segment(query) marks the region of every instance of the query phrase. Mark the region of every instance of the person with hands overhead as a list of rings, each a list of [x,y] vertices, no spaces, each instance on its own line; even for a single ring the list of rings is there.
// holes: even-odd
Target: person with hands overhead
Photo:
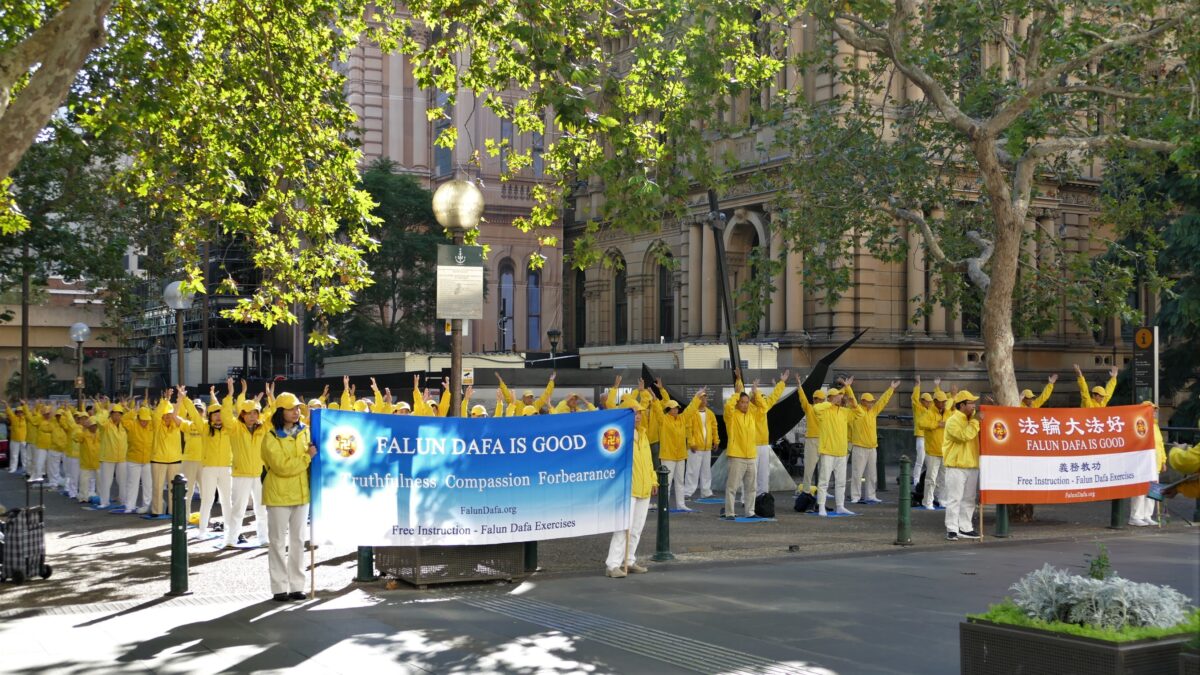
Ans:
[[[210,387],[210,403],[203,413],[188,404],[185,391],[182,404],[195,428],[199,430],[203,445],[201,476],[201,501],[199,527],[199,538],[204,539],[210,538],[209,525],[214,498],[218,501],[226,524],[224,545],[231,548],[237,544],[238,530],[229,523],[234,520],[232,481],[233,452],[229,433],[224,424],[224,416],[235,409],[233,394],[233,382],[231,378],[226,380],[226,394],[218,403],[215,387]]]
[[[874,504],[882,503],[876,496],[876,468],[878,441],[877,426],[877,417],[881,413],[900,384],[900,380],[893,380],[877,402],[869,392],[862,395],[857,406],[853,408],[854,415],[851,421],[849,435],[851,454],[850,498],[853,503]]]
[[[261,422],[262,408],[259,401],[263,396],[262,391],[252,399],[246,400],[247,386],[246,380],[241,380],[241,390],[234,405],[238,417],[225,426],[229,435],[233,461],[232,470],[232,506],[225,520],[227,539],[233,539],[238,543],[245,543],[240,533],[243,526],[244,516],[248,503],[253,505],[259,547],[265,545],[269,536],[269,526],[266,509],[262,502],[262,477],[264,469],[261,451],[263,441],[268,431]],[[274,411],[268,410],[267,415]]]
[[[1057,374],[1053,374],[1048,377],[1048,381],[1041,394],[1035,397],[1031,389],[1026,389],[1021,392],[1021,396],[1020,407],[1031,408],[1040,408],[1047,402],[1052,393],[1054,385],[1058,378]]]
[[[631,490],[631,512],[629,529],[613,531],[605,564],[607,578],[623,578],[630,574],[648,573],[649,569],[636,563],[636,552],[648,513],[651,497],[658,493],[649,443],[646,433],[646,412],[637,400],[628,399],[621,406],[634,410],[634,436],[632,446],[633,456]]]
[[[506,404],[514,409],[520,409],[524,406],[532,406],[539,410],[548,405],[555,387],[556,371],[551,374],[542,395],[535,398],[532,390],[527,389],[522,392],[522,396],[519,403],[498,372],[494,372]]]
[[[773,387],[772,391],[765,396],[759,392],[755,392],[756,404],[752,409],[756,423],[756,443],[757,447],[756,460],[756,496],[769,493],[771,461],[774,451],[771,444],[767,414],[780,398],[785,389],[791,370],[785,370]]]
[[[110,405],[110,400],[106,397],[101,397],[95,408],[98,427],[100,461],[97,490],[99,498],[97,510],[109,509],[114,481],[120,486],[123,481],[123,472],[128,446],[128,432],[122,421],[127,410],[126,406],[120,402]],[[118,496],[124,496],[123,489]]]
[[[735,390],[724,406],[724,419],[727,435],[728,474],[725,489],[725,506],[722,517],[731,520],[735,518],[735,497],[740,486],[745,496],[744,505],[747,517],[754,517],[754,497],[757,493],[757,471],[756,464],[758,431],[756,413],[753,408],[758,405],[753,394],[757,392],[757,382],[754,383],[752,393],[745,393],[740,369],[735,369]]]
[[[702,388],[697,394],[697,408],[688,418],[688,454],[684,488],[685,498],[690,497],[699,489],[701,498],[712,498],[711,459],[712,451],[719,446],[719,438],[715,412],[708,407],[708,397],[706,388]]]
[[[1080,392],[1082,408],[1093,408],[1106,407],[1111,399],[1117,383],[1116,377],[1119,371],[1115,365],[1109,369],[1109,379],[1103,387],[1098,385],[1089,390],[1087,381],[1078,364],[1072,364],[1077,376],[1077,382]]]
[[[11,400],[6,406],[5,411],[8,426],[9,446],[9,473],[14,474],[22,467],[27,475],[30,468],[30,456],[27,449],[28,427],[28,405],[23,401],[19,407]]]
[[[678,402],[670,399],[661,379],[656,379],[655,383],[660,396],[652,400],[651,415],[659,416],[660,442],[660,463],[668,469],[668,484],[671,490],[672,508],[684,511],[690,511],[685,504],[685,469],[688,456],[687,440],[689,419],[699,406],[699,393],[694,397],[684,411]]]
[[[853,381],[852,377],[838,380],[842,387],[828,390],[826,401],[812,406],[815,419],[820,428],[819,468],[817,501],[819,515],[827,516],[826,498],[828,494],[831,476],[834,482],[835,515],[856,515],[845,507],[845,482],[849,435],[849,426],[857,406],[851,387]],[[849,400],[850,407],[843,406],[843,400]],[[800,395],[803,401],[805,396],[801,387]]]

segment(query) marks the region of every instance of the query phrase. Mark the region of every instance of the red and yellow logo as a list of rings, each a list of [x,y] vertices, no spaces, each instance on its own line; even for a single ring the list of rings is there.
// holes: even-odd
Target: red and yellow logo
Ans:
[[[616,429],[608,429],[603,432],[601,444],[604,449],[609,452],[615,452],[621,448],[622,438],[620,431]]]
[[[357,453],[357,445],[353,435],[339,435],[335,435],[335,450],[340,457],[349,458]]]
[[[1135,423],[1135,432],[1139,437],[1143,437],[1147,434],[1148,430],[1148,426],[1145,420],[1141,418],[1138,418]]]
[[[990,426],[990,432],[993,439],[998,442],[1003,442],[1009,437],[1009,431],[1004,422],[997,420]]]

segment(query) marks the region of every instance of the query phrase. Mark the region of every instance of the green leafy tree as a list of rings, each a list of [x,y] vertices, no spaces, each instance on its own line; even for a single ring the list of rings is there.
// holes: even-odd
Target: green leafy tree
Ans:
[[[1122,4],[1019,0],[994,3],[898,0],[866,3],[814,2],[808,4],[829,38],[800,63],[832,78],[834,95],[827,101],[805,106],[781,121],[780,141],[790,160],[772,179],[780,194],[778,219],[792,248],[806,255],[805,279],[831,303],[851,284],[851,251],[861,246],[883,261],[901,262],[908,255],[913,231],[935,277],[924,307],[979,308],[991,390],[1000,404],[1017,405],[1018,391],[1013,364],[1014,324],[1031,333],[1045,327],[1057,300],[1062,300],[1081,324],[1129,310],[1123,303],[1134,277],[1126,261],[1092,258],[1060,249],[1035,228],[1026,228],[1039,185],[1073,178],[1093,160],[1131,153],[1139,162],[1161,163],[1196,126],[1193,84],[1198,70],[1195,11],[1187,1]],[[1042,247],[1054,251],[1039,267],[1027,252]],[[1112,236],[1096,227],[1087,236]]]
[[[35,354],[30,357],[27,370],[29,375],[28,388],[28,397],[33,398],[43,398],[50,395],[61,393],[60,382],[51,375],[48,368],[51,359],[45,354]],[[6,384],[5,392],[9,399],[19,399],[21,395],[21,372],[17,371],[12,374]]]
[[[334,326],[339,342],[323,352],[328,356],[372,352],[385,352],[428,349],[433,345],[429,330],[434,324],[437,245],[446,241],[432,213],[432,194],[411,176],[396,173],[398,165],[385,157],[375,162],[363,173],[362,186],[378,204],[372,213],[381,223],[378,247],[364,257],[364,261],[372,272],[374,283],[358,294],[354,308],[337,319]]]

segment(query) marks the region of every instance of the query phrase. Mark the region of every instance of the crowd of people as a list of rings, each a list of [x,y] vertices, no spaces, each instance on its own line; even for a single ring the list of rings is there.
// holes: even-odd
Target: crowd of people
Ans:
[[[329,388],[306,403],[288,391],[277,394],[272,382],[251,397],[244,379],[237,391],[229,378],[222,397],[211,387],[206,401],[192,400],[183,386],[163,391],[157,399],[98,397],[84,404],[19,401],[6,405],[10,444],[9,472],[21,472],[94,509],[153,518],[170,518],[169,482],[180,473],[187,479],[186,505],[199,494],[198,539],[223,539],[217,547],[268,546],[272,599],[283,601],[304,599],[303,553],[310,491],[307,470],[316,450],[308,425],[311,412],[320,408],[381,414],[445,416],[451,403],[448,381],[437,396],[415,377],[411,402],[398,399],[371,379],[371,395],[361,397],[346,376],[339,400],[329,402]],[[526,416],[624,408],[634,410],[635,422],[630,528],[612,533],[605,573],[614,578],[647,571],[635,556],[656,484],[651,447],[657,445],[659,462],[667,469],[671,509],[689,512],[688,499],[713,497],[712,458],[720,443],[716,414],[703,387],[685,404],[673,399],[660,379],[649,386],[642,380],[622,396],[619,375],[596,405],[574,392],[551,405],[556,379],[552,373],[540,397],[527,389],[518,398],[499,375],[494,409],[472,402],[473,388],[466,388],[459,413],[461,417]],[[819,515],[854,515],[845,505],[847,485],[853,503],[876,504],[877,419],[901,384],[898,379],[879,395],[854,393],[852,377],[814,391],[810,402],[797,376],[796,385],[807,420],[802,479],[796,492],[814,494]],[[919,375],[910,396],[917,455],[912,478],[914,488],[924,484],[922,509],[945,509],[946,539],[980,538],[973,523],[978,487],[980,417],[976,394],[953,387],[946,393],[935,378],[933,392],[923,392]],[[756,498],[768,491],[772,448],[766,415],[785,392],[790,373],[786,370],[767,393],[755,380],[747,391],[740,371],[735,372],[734,393],[724,402],[725,450],[728,463],[722,518],[735,520],[739,491],[747,518],[754,518]],[[1116,386],[1115,367],[1106,385],[1091,388],[1076,365],[1082,407],[1106,407]],[[1200,448],[1173,450],[1171,464],[1187,474],[1200,469]],[[1057,378],[1051,376],[1039,396],[1027,389],[1021,393],[1021,406],[1037,408],[1048,402]],[[1149,498],[1136,498],[1129,524],[1154,525]],[[1167,459],[1158,425],[1154,429],[1160,472]],[[223,532],[210,530],[213,504],[220,504]],[[256,541],[247,539],[246,508],[253,509]]]

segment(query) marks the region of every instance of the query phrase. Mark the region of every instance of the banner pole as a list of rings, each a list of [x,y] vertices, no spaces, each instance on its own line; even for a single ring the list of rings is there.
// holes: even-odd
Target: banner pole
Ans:
[[[314,526],[315,522],[311,500],[310,499],[309,529],[310,575],[310,599],[315,599],[316,595],[315,582],[315,553],[316,543]]]
[[[977,494],[977,507],[979,524],[977,530],[980,536],[980,542],[982,543],[984,536],[984,508]]]
[[[625,534],[625,542],[621,569],[624,573],[628,574],[628,561],[629,545],[631,525],[627,527]]]

